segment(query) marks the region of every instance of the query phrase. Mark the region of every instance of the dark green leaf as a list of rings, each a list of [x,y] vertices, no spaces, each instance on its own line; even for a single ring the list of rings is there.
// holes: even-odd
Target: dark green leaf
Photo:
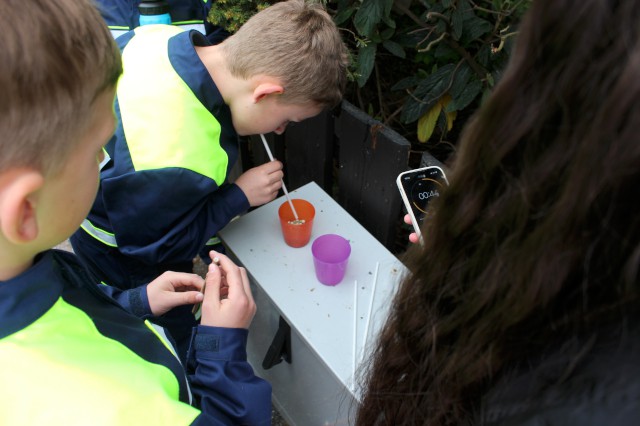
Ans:
[[[455,74],[453,83],[449,92],[453,99],[459,98],[462,92],[466,86],[469,79],[472,73],[471,69],[465,61],[458,68]]]
[[[386,17],[390,15],[392,7],[393,7],[394,0],[379,0],[377,1],[383,3],[384,12],[383,13],[383,17],[384,15]]]
[[[459,40],[461,36],[463,31],[464,19],[464,13],[460,8],[456,8],[452,14],[452,36],[454,40]]]
[[[380,22],[381,18],[380,11],[371,0],[368,0],[363,3],[356,13],[353,20],[354,25],[359,34],[368,38],[371,34],[374,27]]]
[[[406,54],[403,48],[398,44],[392,41],[388,40],[387,40],[382,43],[385,48],[386,49],[391,53],[396,56],[401,58],[405,58]]]
[[[403,123],[408,124],[414,122],[420,118],[424,113],[430,109],[435,105],[437,101],[429,103],[425,103],[424,101],[420,101],[413,97],[408,97],[403,107],[400,119]]]
[[[458,0],[457,5],[457,9],[459,9],[462,13],[465,18],[465,19],[470,17],[475,16],[473,10],[473,9],[467,0]]]
[[[380,34],[381,38],[384,40],[388,40],[394,35],[395,31],[395,29],[393,28],[385,28]]]
[[[427,77],[428,77],[429,74],[425,69],[421,68],[416,71],[416,76],[420,78],[421,80]]]
[[[423,98],[432,93],[431,97],[442,95],[444,88],[444,81],[448,83],[455,66],[452,64],[447,64],[437,69],[428,76],[419,84],[414,93],[417,98]]]
[[[369,43],[368,45],[360,48],[358,55],[358,62],[357,71],[358,75],[357,80],[359,87],[363,87],[369,78],[374,66],[377,47],[376,43]]]
[[[465,20],[464,27],[464,37],[469,40],[474,40],[487,33],[491,31],[493,27],[489,22],[481,18],[479,18],[474,15],[472,18]]]
[[[389,16],[384,16],[383,15],[382,20],[387,26],[391,28],[396,29],[396,22]]]
[[[354,17],[353,22],[359,34],[367,37],[371,36],[373,30],[385,15],[385,7],[389,0],[385,0],[384,3],[379,0],[364,0]]]
[[[458,97],[454,97],[445,110],[448,112],[461,110],[468,106],[481,92],[482,88],[482,83],[478,80],[473,80],[469,82],[469,83]]]
[[[423,78],[418,76],[411,76],[401,80],[391,87],[391,90],[394,91],[403,90],[415,87],[421,82]]]
[[[334,16],[333,20],[336,25],[340,25],[348,20],[353,14],[356,8],[350,7],[337,11],[339,12]]]
[[[416,89],[407,100],[403,107],[403,111],[401,115],[401,120],[405,123],[410,123],[415,121],[426,111],[435,105],[443,94],[446,88],[449,84],[452,73],[455,68],[453,64],[448,64],[437,69],[419,83]]]

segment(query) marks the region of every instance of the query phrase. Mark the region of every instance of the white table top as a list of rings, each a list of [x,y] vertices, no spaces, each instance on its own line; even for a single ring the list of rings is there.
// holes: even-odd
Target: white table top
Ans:
[[[369,330],[366,345],[370,349],[385,318],[390,301],[402,275],[406,270],[402,263],[316,184],[312,182],[290,193],[291,198],[302,198],[312,203],[316,210],[311,240],[307,245],[301,248],[291,248],[283,242],[277,211],[279,207],[286,199],[281,197],[233,221],[219,233],[220,237],[250,274],[252,280],[263,289],[283,316],[343,384],[352,391],[354,365],[354,284],[357,280],[357,317],[356,364],[359,364],[367,326]],[[351,242],[352,250],[345,277],[341,283],[333,287],[321,284],[315,277],[310,245],[316,237],[329,233],[340,234]],[[375,294],[371,305],[372,290],[375,286]],[[374,286],[377,262],[378,266],[377,280]]]

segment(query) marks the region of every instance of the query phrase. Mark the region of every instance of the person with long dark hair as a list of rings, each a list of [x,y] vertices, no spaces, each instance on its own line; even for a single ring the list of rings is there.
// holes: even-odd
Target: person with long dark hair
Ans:
[[[414,244],[406,254],[407,275],[403,280],[363,377],[363,401],[357,412],[357,425],[576,424],[637,424],[640,414],[640,335],[639,318],[640,213],[638,209],[640,177],[640,1],[586,0],[534,1],[522,23],[512,59],[494,92],[465,129],[449,174],[450,185],[432,205],[423,228],[424,245]]]

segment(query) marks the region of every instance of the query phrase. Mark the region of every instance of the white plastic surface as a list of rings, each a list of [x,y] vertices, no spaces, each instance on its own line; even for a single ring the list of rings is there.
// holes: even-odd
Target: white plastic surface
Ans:
[[[241,264],[246,267],[252,279],[269,297],[291,326],[346,388],[356,395],[353,385],[354,317],[357,323],[356,364],[360,364],[369,310],[371,315],[365,353],[369,351],[384,320],[391,298],[405,269],[402,263],[316,184],[312,182],[290,193],[291,198],[302,198],[312,203],[316,210],[311,240],[307,245],[301,248],[291,248],[283,242],[277,211],[280,205],[286,201],[283,196],[233,221],[218,234]],[[328,233],[340,234],[351,242],[352,250],[345,277],[341,283],[333,287],[322,285],[315,277],[310,245],[316,237]],[[370,305],[376,272],[378,262],[377,284],[372,306]],[[354,316],[354,285],[357,280],[357,311]]]

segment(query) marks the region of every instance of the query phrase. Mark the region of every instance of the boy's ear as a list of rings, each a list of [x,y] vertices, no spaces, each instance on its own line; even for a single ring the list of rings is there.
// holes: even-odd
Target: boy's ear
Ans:
[[[6,172],[0,181],[0,229],[7,240],[16,244],[27,243],[35,239],[38,235],[38,229],[36,211],[37,192],[44,185],[44,179],[40,171],[20,169]]]
[[[278,95],[284,93],[284,89],[281,85],[274,83],[264,82],[266,83],[261,83],[257,85],[253,92],[253,97],[254,103],[258,103],[264,98],[269,95],[274,94]]]

